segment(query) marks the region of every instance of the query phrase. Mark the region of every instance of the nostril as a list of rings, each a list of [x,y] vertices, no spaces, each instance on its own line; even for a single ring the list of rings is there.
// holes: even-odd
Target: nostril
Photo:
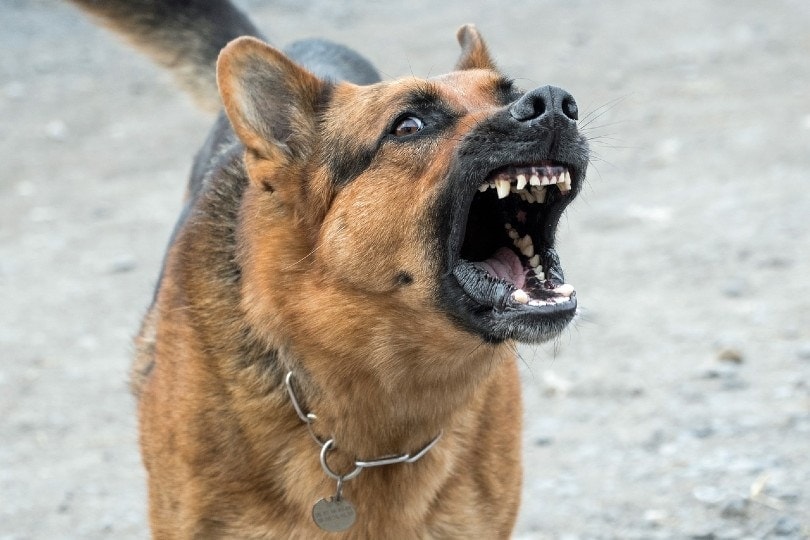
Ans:
[[[540,117],[546,113],[548,108],[551,103],[548,98],[542,92],[532,91],[521,97],[510,109],[511,115],[517,120],[522,122],[532,120]]]
[[[546,101],[542,95],[535,95],[532,101],[532,105],[533,113],[531,118],[537,118],[543,115],[546,111],[547,106]]]
[[[569,118],[573,120],[578,120],[578,108],[576,103],[574,99],[571,95],[567,95],[563,100],[562,105],[563,113]]]

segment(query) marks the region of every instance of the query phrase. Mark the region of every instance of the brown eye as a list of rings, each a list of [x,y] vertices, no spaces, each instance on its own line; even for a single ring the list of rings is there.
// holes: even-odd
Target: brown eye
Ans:
[[[414,134],[422,130],[424,126],[423,121],[417,117],[413,116],[409,116],[399,120],[391,132],[395,137],[400,137]]]

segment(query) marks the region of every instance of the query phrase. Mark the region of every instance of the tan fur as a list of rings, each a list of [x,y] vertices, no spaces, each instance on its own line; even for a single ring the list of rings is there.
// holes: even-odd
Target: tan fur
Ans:
[[[435,308],[437,262],[427,229],[430,210],[446,173],[456,140],[496,108],[492,89],[499,78],[478,33],[469,28],[458,35],[464,47],[460,71],[428,81],[408,79],[365,87],[337,84],[319,124],[314,120],[322,83],[259,40],[241,37],[222,51],[217,79],[228,117],[244,146],[244,168],[249,180],[239,193],[206,191],[171,245],[158,295],[140,333],[134,379],[139,401],[142,452],[149,475],[150,521],[155,538],[508,538],[516,518],[521,483],[519,383],[512,344],[490,345],[474,337]],[[336,190],[323,166],[339,139],[361,146],[374,140],[381,128],[373,119],[391,117],[408,91],[427,86],[463,115],[453,136],[436,139],[428,149],[384,144],[368,168],[346,186]],[[316,415],[315,432],[336,441],[328,462],[335,470],[349,472],[352,461],[417,451],[442,430],[440,443],[418,462],[368,469],[345,485],[344,495],[357,509],[357,523],[341,536],[320,531],[309,516],[314,502],[335,493],[335,482],[326,477],[318,461],[318,448],[295,413],[280,378],[292,369],[303,404]],[[264,76],[295,105],[286,115],[289,126],[267,121],[251,81]],[[407,287],[397,280],[404,272],[413,279]]]

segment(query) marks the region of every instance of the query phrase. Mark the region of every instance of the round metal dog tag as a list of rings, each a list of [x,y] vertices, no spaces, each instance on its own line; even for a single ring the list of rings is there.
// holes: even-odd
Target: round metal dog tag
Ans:
[[[356,515],[353,505],[345,499],[337,499],[333,496],[328,499],[320,499],[314,506],[312,512],[312,516],[315,523],[322,529],[329,532],[338,532],[343,531],[352,526],[355,521]]]

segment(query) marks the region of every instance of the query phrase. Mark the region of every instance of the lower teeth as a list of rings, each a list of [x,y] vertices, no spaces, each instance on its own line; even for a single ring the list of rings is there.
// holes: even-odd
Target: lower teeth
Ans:
[[[526,304],[530,302],[530,296],[525,291],[521,289],[516,289],[512,294],[512,299],[521,304]]]

